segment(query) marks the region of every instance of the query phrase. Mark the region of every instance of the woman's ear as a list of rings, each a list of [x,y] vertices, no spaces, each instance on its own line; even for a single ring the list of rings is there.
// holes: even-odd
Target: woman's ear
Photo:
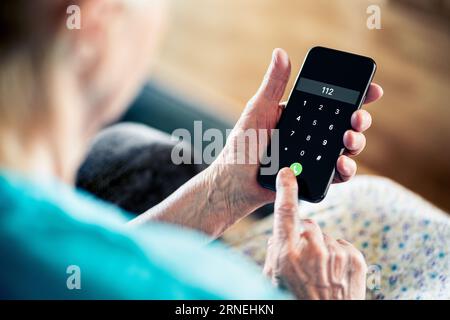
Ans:
[[[73,58],[72,77],[82,100],[86,106],[87,118],[91,122],[97,122],[103,125],[117,118],[135,96],[150,72],[150,64],[153,59],[161,24],[161,8],[152,1],[144,0],[84,0],[81,9],[81,29],[70,31],[69,42],[70,54]]]
[[[105,58],[110,54],[110,50],[113,50],[112,43],[114,36],[114,26],[121,17],[121,15],[125,10],[121,1],[101,0],[83,1],[80,7],[80,15],[81,27],[77,29],[68,30],[71,44],[70,49],[73,54],[75,71],[80,78],[81,83],[88,84],[92,83],[92,80],[102,77],[101,71],[104,67]]]

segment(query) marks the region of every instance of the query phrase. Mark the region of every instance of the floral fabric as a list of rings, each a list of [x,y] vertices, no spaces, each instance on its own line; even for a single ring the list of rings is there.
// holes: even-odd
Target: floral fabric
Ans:
[[[342,238],[351,242],[362,251],[369,266],[367,299],[450,299],[450,216],[403,187],[385,178],[366,176],[358,176],[350,182],[332,186],[325,200],[318,204],[300,202],[300,218],[314,218],[321,226],[324,232],[335,238]],[[231,244],[262,265],[264,261],[267,241],[272,231],[272,215],[259,222],[251,232],[230,240]]]

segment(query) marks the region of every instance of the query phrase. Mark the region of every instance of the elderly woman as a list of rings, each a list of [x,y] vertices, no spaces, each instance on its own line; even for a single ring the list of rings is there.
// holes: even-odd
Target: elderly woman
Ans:
[[[314,220],[297,221],[297,180],[288,168],[278,173],[276,194],[259,186],[256,181],[258,164],[236,165],[227,160],[237,157],[234,142],[245,129],[273,129],[282,111],[280,104],[290,73],[290,62],[284,50],[276,49],[260,88],[245,108],[218,160],[181,187],[164,201],[127,224],[128,216],[117,208],[73,189],[76,172],[85,155],[90,140],[99,129],[119,117],[143,83],[154,59],[162,22],[162,1],[4,0],[0,5],[0,156],[0,254],[1,258],[0,293],[2,298],[243,298],[282,298],[292,296],[308,299],[364,299],[367,267],[362,254],[349,242],[324,235]],[[230,226],[259,207],[275,200],[273,235],[264,273],[273,280],[266,280],[252,264],[219,245],[204,246],[203,233],[217,238]],[[357,155],[365,145],[364,131],[371,125],[370,115],[363,110],[353,113],[351,130],[343,136],[348,155]],[[82,27],[79,31],[66,27],[67,9],[73,2],[82,8]],[[356,173],[356,163],[344,154],[336,163],[340,179],[348,180]],[[366,102],[377,100],[382,94],[380,86],[371,85]],[[280,285],[289,290],[289,294],[275,287]]]

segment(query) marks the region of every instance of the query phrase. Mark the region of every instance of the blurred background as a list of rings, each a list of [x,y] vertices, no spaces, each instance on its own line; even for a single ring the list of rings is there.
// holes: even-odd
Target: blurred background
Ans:
[[[288,51],[292,61],[292,74],[289,91],[305,55],[310,47],[320,45],[370,56],[376,60],[378,67],[375,81],[383,86],[386,94],[381,101],[365,107],[373,114],[374,124],[367,134],[368,144],[364,153],[357,158],[360,173],[370,173],[389,177],[421,195],[446,211],[450,211],[450,25],[450,0],[393,0],[389,1],[339,0],[172,0],[168,29],[158,65],[152,79],[155,83],[217,119],[231,123],[237,119],[247,101],[256,91],[268,65],[273,48],[280,47]],[[366,25],[368,5],[377,4],[381,9],[381,30],[369,30]]]

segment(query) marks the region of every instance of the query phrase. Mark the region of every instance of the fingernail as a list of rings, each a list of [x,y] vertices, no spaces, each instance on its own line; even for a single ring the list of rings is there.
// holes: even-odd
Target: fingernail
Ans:
[[[269,69],[268,71],[270,72],[274,68],[276,60],[276,50],[273,50],[271,58],[271,60],[270,64]]]
[[[275,48],[272,52],[272,56],[271,59],[272,63],[275,62],[276,56],[276,50]]]
[[[277,189],[283,187],[288,187],[289,185],[289,179],[295,177],[294,174],[290,168],[282,168],[279,172],[277,177],[276,182]]]
[[[280,173],[283,179],[290,179],[294,177],[295,177],[294,173],[291,168],[286,168],[288,167],[284,168],[280,171]]]
[[[276,65],[278,70],[278,68],[282,70],[282,72],[279,76],[280,78],[284,78],[285,74],[285,69],[288,68],[290,69],[290,65],[289,58],[286,52],[283,50],[279,48],[275,48],[272,53],[271,64],[269,70],[272,71]]]

